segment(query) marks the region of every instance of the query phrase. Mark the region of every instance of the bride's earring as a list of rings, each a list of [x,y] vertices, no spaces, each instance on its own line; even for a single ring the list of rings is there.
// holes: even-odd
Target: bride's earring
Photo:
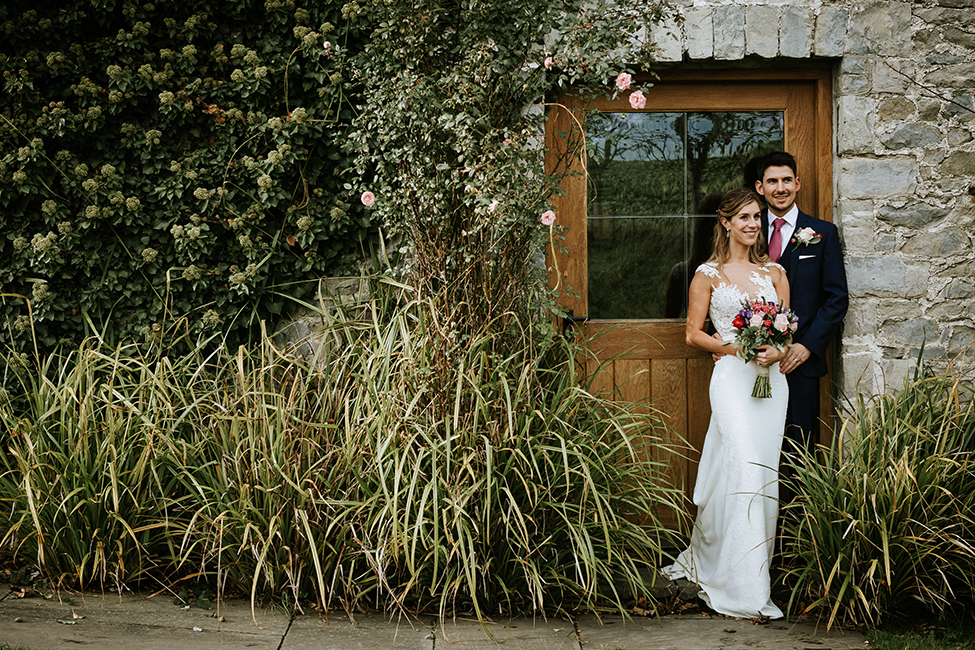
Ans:
[[[729,240],[730,238],[730,229],[726,229],[726,236]]]

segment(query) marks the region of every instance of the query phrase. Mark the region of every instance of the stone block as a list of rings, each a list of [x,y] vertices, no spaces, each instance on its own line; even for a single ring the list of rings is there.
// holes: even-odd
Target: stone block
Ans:
[[[949,284],[945,292],[945,297],[950,300],[969,300],[975,297],[975,279],[971,278],[955,278]],[[970,311],[969,315],[973,315]]]
[[[914,374],[917,365],[916,358],[909,358],[907,359],[883,359],[880,364],[883,378],[883,382],[882,389],[890,392],[899,390]]]
[[[848,19],[849,15],[847,9],[827,6],[822,8],[816,20],[815,27],[814,52],[817,56],[826,57],[839,57],[844,54],[847,40]]]
[[[922,233],[908,240],[902,249],[905,254],[922,257],[937,258],[959,254],[970,248],[971,243],[967,235],[959,229],[950,229],[937,232]]]
[[[913,348],[919,348],[923,345],[935,344],[941,340],[941,327],[938,322],[927,318],[922,317],[904,321],[892,322],[885,322],[880,330],[889,342],[898,345],[907,345]]]
[[[975,0],[939,0],[938,3],[939,5],[944,7],[961,8],[975,8]]]
[[[922,151],[922,161],[927,169],[937,169],[946,158],[946,155],[941,147],[932,149],[929,148]]]
[[[369,294],[368,284],[364,278],[344,277],[325,278],[320,282],[319,291],[316,297],[317,309],[300,308],[281,321],[277,326],[273,335],[273,339],[276,345],[308,359],[316,358],[319,363],[329,363],[332,341],[332,336],[327,328],[327,324],[343,314],[348,318],[362,317],[368,308]]]
[[[686,40],[686,48],[689,58],[695,60],[710,59],[714,54],[713,10],[709,7],[704,6],[700,7],[687,7],[684,24]]]
[[[661,24],[654,25],[651,33],[653,41],[656,42],[660,49],[656,55],[656,60],[662,62],[680,62],[683,57],[683,31],[680,25],[674,19],[670,19]]]
[[[938,275],[942,277],[959,278],[965,278],[975,276],[975,261],[965,261],[950,266],[947,268],[939,272]]]
[[[865,75],[844,75],[839,78],[840,86],[840,95],[864,95],[868,94],[870,89],[869,78]]]
[[[928,317],[940,322],[960,320],[969,316],[972,312],[972,306],[971,301],[963,300],[946,300],[935,304],[924,312]]]
[[[955,148],[972,140],[972,134],[964,129],[954,128],[949,130],[948,135],[948,144],[950,148]]]
[[[967,61],[966,57],[950,53],[941,53],[937,52],[923,57],[923,65],[930,68],[959,64]]]
[[[906,120],[914,113],[915,107],[913,103],[908,99],[900,96],[894,97],[887,97],[879,101],[877,113],[878,117],[883,121],[893,121]]]
[[[872,153],[875,149],[877,144],[876,129],[876,101],[873,97],[857,96],[840,96],[837,101],[838,123],[837,127],[838,153],[842,155]]]
[[[898,149],[924,147],[944,144],[944,133],[932,127],[911,122],[902,125],[880,140],[886,148],[894,150]]]
[[[975,357],[975,329],[966,325],[954,325],[948,343],[948,355],[955,356],[964,353],[964,356],[970,358]]]
[[[811,10],[802,7],[788,6],[783,13],[781,24],[779,51],[782,57],[799,58],[808,58],[811,53],[814,27],[814,17]]]
[[[851,301],[847,314],[843,322],[843,331],[844,337],[865,337],[870,338],[874,336],[878,329],[878,309],[876,300],[863,299]]]
[[[766,58],[772,58],[778,55],[779,39],[779,9],[775,7],[766,5],[755,5],[746,7],[745,14],[745,53],[757,55]]]
[[[949,118],[958,116],[962,122],[966,122],[975,119],[975,103],[972,96],[963,94],[953,97],[951,101],[946,104],[942,113],[945,118]]]
[[[895,251],[898,245],[898,240],[895,235],[888,233],[880,233],[876,235],[874,246],[876,252],[891,252]]]
[[[883,56],[910,57],[912,48],[911,35],[912,3],[877,0],[865,4],[863,10],[851,16],[848,29],[849,35],[849,44],[847,52],[856,53],[869,53]]]
[[[937,121],[941,108],[941,102],[932,98],[925,97],[918,100],[918,119],[922,121],[928,121],[930,122]]]
[[[882,220],[893,225],[911,228],[921,228],[948,215],[949,210],[921,202],[916,202],[897,208],[889,206],[882,207],[878,213],[878,217]]]
[[[840,76],[851,75],[863,75],[867,73],[868,57],[853,55],[847,55],[840,61],[839,72]]]
[[[745,13],[740,6],[733,5],[715,6],[713,16],[713,30],[714,58],[721,60],[739,60],[743,58],[745,53]]]
[[[879,366],[874,358],[874,354],[868,351],[851,350],[844,346],[842,352],[841,373],[842,377],[838,379],[844,395],[851,398],[857,394],[872,394],[876,392],[875,376],[879,374]]]
[[[975,34],[969,33],[952,25],[944,27],[942,34],[945,41],[958,45],[969,50],[975,50]]]
[[[929,72],[924,77],[924,82],[926,85],[945,88],[975,88],[975,62],[965,62],[947,66]]]
[[[970,31],[975,31],[975,12],[965,8],[953,8],[945,6],[942,2],[942,6],[925,8],[920,6],[914,13],[920,20],[931,25],[951,26]]]
[[[851,297],[858,298],[864,296],[903,298],[917,298],[926,295],[929,272],[926,264],[908,264],[894,257],[871,258],[852,257],[845,260]]]
[[[889,157],[880,159],[860,158],[851,158],[841,160],[839,186],[841,195],[850,198],[881,198],[913,195],[916,188],[918,175],[917,162],[911,159],[902,157]]]
[[[941,166],[941,173],[947,175],[960,175],[964,176],[975,175],[975,152],[967,151],[954,151],[946,158]]]
[[[880,58],[871,59],[871,70],[872,92],[877,93],[905,94],[911,84],[912,79],[916,78],[916,71],[914,63],[909,60],[898,60],[890,61]]]

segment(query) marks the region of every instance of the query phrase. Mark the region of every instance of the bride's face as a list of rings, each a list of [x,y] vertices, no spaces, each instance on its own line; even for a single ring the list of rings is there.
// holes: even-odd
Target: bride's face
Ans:
[[[750,247],[756,244],[761,230],[761,209],[757,202],[752,202],[742,207],[730,220],[722,219],[729,233],[730,240],[746,247]]]

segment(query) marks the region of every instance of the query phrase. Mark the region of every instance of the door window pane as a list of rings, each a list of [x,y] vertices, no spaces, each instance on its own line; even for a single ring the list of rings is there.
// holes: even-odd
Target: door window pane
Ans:
[[[588,317],[602,319],[680,318],[686,315],[687,269],[693,270],[709,256],[716,209],[721,194],[743,184],[746,163],[754,157],[784,147],[783,112],[646,112],[638,113],[595,113],[587,118],[588,196]]]

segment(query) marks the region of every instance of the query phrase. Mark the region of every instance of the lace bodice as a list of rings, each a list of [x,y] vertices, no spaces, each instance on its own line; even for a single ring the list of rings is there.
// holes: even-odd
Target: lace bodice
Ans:
[[[770,262],[750,274],[751,285],[745,292],[737,285],[728,283],[723,280],[716,284],[712,281],[712,291],[709,310],[709,317],[717,330],[726,342],[735,339],[736,329],[731,325],[734,318],[741,308],[742,300],[748,298],[757,299],[764,298],[770,302],[778,302],[778,297],[770,273],[773,267],[785,270],[775,262]],[[716,264],[711,261],[699,266],[696,272],[704,274],[713,280],[721,275]]]

